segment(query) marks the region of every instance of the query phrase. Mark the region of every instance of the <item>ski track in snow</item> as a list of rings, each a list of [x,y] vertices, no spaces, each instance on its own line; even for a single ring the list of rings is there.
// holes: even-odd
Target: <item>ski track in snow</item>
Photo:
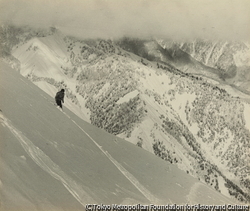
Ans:
[[[152,203],[157,204],[161,203],[160,202],[160,200],[150,193],[150,191],[145,188],[134,176],[130,173],[117,161],[106,151],[103,148],[81,127],[73,120],[67,115],[76,126],[86,134],[101,151],[101,152],[105,154],[105,155],[117,168],[137,189]]]
[[[72,195],[77,201],[85,207],[86,203],[96,203],[92,197],[90,197],[80,184],[77,184],[74,180],[61,170],[59,166],[52,161],[43,151],[36,146],[25,136],[13,126],[7,118],[5,118],[1,113],[0,115],[0,119],[3,125],[7,127],[10,130],[20,143],[23,148],[35,163],[54,178],[60,181],[63,185]]]
[[[191,189],[189,193],[186,198],[187,198],[189,204],[191,204],[195,203],[196,200],[195,200],[197,196],[197,191],[200,185],[200,183],[198,182],[194,184]]]
[[[61,182],[64,186],[72,195],[76,200],[84,206],[88,203],[96,203],[93,198],[92,198],[83,190],[82,186],[76,183],[76,182],[60,169],[60,167],[56,164],[40,149],[36,146],[25,136],[10,123],[11,122],[0,113],[0,119],[3,125],[7,127],[13,134],[17,138],[21,145],[34,162],[53,177]],[[106,151],[81,127],[73,120],[71,119],[69,115],[63,112],[78,128],[86,134],[101,151],[117,168],[145,197],[152,203],[159,204],[161,201],[152,194],[130,173],[117,161]],[[82,200],[85,199],[85,202]]]

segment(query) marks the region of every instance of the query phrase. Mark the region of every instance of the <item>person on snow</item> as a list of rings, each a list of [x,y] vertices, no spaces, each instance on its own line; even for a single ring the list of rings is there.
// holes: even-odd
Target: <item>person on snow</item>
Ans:
[[[64,98],[65,92],[64,94],[65,90],[63,89],[60,90],[62,91],[57,92],[55,98],[55,99],[57,106],[59,106],[62,110],[62,101],[64,104]]]

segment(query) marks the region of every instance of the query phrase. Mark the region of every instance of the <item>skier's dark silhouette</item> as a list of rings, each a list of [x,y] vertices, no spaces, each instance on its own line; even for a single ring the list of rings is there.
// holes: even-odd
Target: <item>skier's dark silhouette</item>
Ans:
[[[64,97],[65,93],[64,95],[65,90],[63,89],[60,90],[62,91],[57,92],[55,98],[56,103],[61,109],[62,107],[62,101],[64,104]]]

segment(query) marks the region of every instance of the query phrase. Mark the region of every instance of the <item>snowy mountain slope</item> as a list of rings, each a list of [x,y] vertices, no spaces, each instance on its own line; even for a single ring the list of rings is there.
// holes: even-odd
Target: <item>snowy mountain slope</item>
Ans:
[[[117,44],[127,51],[132,52],[151,61],[155,61],[158,62],[158,66],[161,66],[161,63],[169,64],[183,72],[190,73],[197,76],[200,76],[211,79],[224,86],[223,88],[230,91],[230,86],[233,86],[237,90],[249,95],[249,63],[250,49],[248,43],[232,42],[214,42],[203,40],[191,42],[175,42],[172,40],[155,39],[147,40],[125,38],[118,41]]]
[[[196,40],[193,42],[181,43],[177,44],[178,47],[189,55],[196,60],[200,62],[208,67],[214,68],[214,72],[216,73],[218,77],[229,84],[233,85],[239,88],[240,90],[245,91],[249,94],[250,86],[249,88],[250,73],[249,75],[250,65],[250,49],[248,43],[240,42],[226,42],[228,41],[213,42],[205,40]]]
[[[235,65],[238,67],[241,66],[248,66],[250,65],[249,54],[249,45],[248,43],[240,42],[213,42],[204,40],[204,41],[200,40],[196,40],[193,42],[187,43],[183,43],[181,47],[184,51],[189,53],[192,57],[201,62],[211,67],[216,67],[224,70],[229,68],[230,66]]]
[[[65,64],[64,60],[67,58],[66,53],[61,50],[60,47],[61,45],[57,43],[59,39],[56,39],[55,34],[49,38],[34,38],[29,41],[20,48],[17,48],[13,54],[21,63],[21,74],[26,75],[31,72],[33,72],[39,77],[51,77],[52,75],[58,78],[58,79],[62,79],[64,73],[60,70],[60,66]],[[23,48],[25,48],[27,52],[26,54],[23,54]],[[52,49],[56,49],[58,51],[53,51]],[[53,47],[52,42],[54,45]]]
[[[22,210],[66,210],[70,209],[83,210],[86,203],[102,203],[106,204],[117,203],[156,203],[198,203],[221,204],[230,203],[231,201],[174,166],[167,163],[147,152],[123,140],[105,132],[87,123],[80,119],[66,108],[64,114],[51,104],[52,99],[31,83],[6,65],[1,63],[1,101],[0,105],[1,111],[1,178],[1,209],[6,210],[15,209]],[[201,199],[200,194],[205,194]]]
[[[167,64],[172,66],[184,72],[195,74],[199,74],[212,79],[218,80],[217,69],[206,66],[202,63],[198,61],[186,52],[180,48],[180,43],[173,42],[172,40],[160,40],[162,39],[142,40],[125,38],[119,41],[118,40],[118,45],[124,49],[128,51],[132,52],[151,61],[155,61],[158,62],[158,67],[162,65],[162,63],[166,65]]]
[[[238,188],[237,184],[247,192],[249,176],[247,172],[249,168],[248,162],[249,158],[248,150],[249,146],[249,130],[244,122],[247,118],[241,109],[250,105],[232,97],[224,90],[216,86],[211,85],[201,78],[185,74],[169,69],[152,69],[153,64],[147,61],[139,62],[127,57],[112,54],[105,56],[100,60],[82,71],[77,78],[79,80],[78,93],[87,98],[86,105],[91,111],[91,123],[141,146],[149,151],[153,152],[171,163],[175,163],[181,168],[202,179],[215,188],[227,195],[235,195],[240,200],[248,196],[240,195],[244,192]],[[229,183],[228,178],[236,183],[235,190],[227,190],[224,185],[234,189],[234,185]],[[134,96],[121,104],[119,102],[128,96]],[[235,110],[234,115],[227,111],[231,110]],[[221,107],[221,110],[215,110],[216,106]],[[229,119],[222,117],[229,114]],[[207,105],[207,110],[202,111]],[[226,144],[220,140],[226,140]],[[214,121],[210,120],[217,116]]]
[[[64,87],[67,95],[66,106],[75,113],[98,127],[127,140],[153,153],[206,183],[227,196],[234,197],[241,201],[247,201],[249,190],[249,129],[248,118],[249,104],[240,99],[248,97],[230,86],[231,92],[224,91],[225,86],[218,81],[210,80],[206,77],[185,73],[175,68],[171,64],[185,65],[195,72],[199,71],[200,66],[205,66],[189,56],[178,51],[173,58],[175,51],[159,51],[159,56],[168,54],[170,64],[155,62],[149,56],[156,53],[154,43],[149,43],[139,56],[120,48],[121,44],[107,40],[82,40],[70,37],[64,37],[60,34],[60,46],[56,42],[57,32],[52,35],[28,39],[30,44],[39,42],[38,52],[47,49],[50,53],[48,58],[44,56],[32,60],[32,55],[29,50],[29,45],[21,44],[18,48],[13,48],[13,54],[20,50],[18,58],[25,64],[30,64],[27,69],[23,68],[23,72],[28,71],[25,76],[53,97],[57,90]],[[128,45],[135,51],[144,48],[145,41],[138,40],[134,45]],[[53,61],[61,61],[59,69],[51,69],[50,77],[45,76],[46,70],[54,66]],[[48,66],[31,69],[35,63],[45,63],[49,61]],[[63,52],[67,59],[63,59],[53,52]],[[61,76],[57,77],[57,71]],[[31,56],[29,60],[25,59]],[[67,53],[63,49],[67,49]]]
[[[72,111],[85,120],[89,121],[88,115],[88,111],[85,107],[81,107],[79,101],[84,101],[79,94],[77,99],[76,97],[77,93],[70,91],[73,90],[74,92],[75,87],[74,80],[65,75],[65,71],[68,69],[73,68],[70,61],[71,55],[67,51],[66,42],[63,36],[59,31],[55,31],[55,33],[46,37],[36,37],[32,38],[24,44],[20,46],[16,45],[13,51],[13,55],[17,58],[21,65],[19,70],[21,74],[31,79],[35,84],[41,88],[48,94],[53,97],[54,97],[57,90],[63,87],[67,90],[66,95],[71,100],[66,100],[66,104]],[[66,83],[68,87],[64,87]]]

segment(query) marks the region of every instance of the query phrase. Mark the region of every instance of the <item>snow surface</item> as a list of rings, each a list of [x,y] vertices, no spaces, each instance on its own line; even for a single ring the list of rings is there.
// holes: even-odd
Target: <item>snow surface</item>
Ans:
[[[174,203],[181,204],[190,203],[223,204],[233,202],[184,172],[146,151],[124,140],[107,133],[82,120],[65,107],[63,113],[52,104],[54,99],[5,64],[1,64],[1,81],[0,85],[1,93],[0,107],[1,111],[0,122],[0,134],[1,155],[0,164],[1,168],[0,183],[1,209],[8,210],[83,210],[86,203],[121,204],[125,203],[160,204]]]
[[[121,98],[115,103],[120,104],[121,104],[125,102],[127,102],[131,99],[132,99],[138,95],[139,94],[138,90],[135,90],[127,94]]]

